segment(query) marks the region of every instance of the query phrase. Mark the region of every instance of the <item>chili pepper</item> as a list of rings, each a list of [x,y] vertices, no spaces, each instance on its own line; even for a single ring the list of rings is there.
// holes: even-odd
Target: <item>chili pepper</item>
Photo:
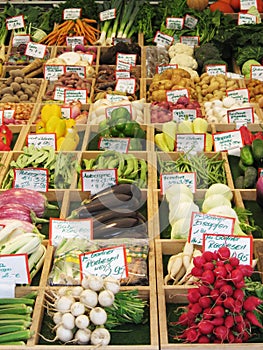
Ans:
[[[6,136],[6,144],[8,144],[10,146],[11,143],[13,138],[13,134],[11,130],[7,125],[3,124],[1,125],[0,126],[0,134],[2,134]]]
[[[244,125],[239,128],[241,135],[242,140],[244,145],[251,145],[253,140],[253,135],[249,129]]]

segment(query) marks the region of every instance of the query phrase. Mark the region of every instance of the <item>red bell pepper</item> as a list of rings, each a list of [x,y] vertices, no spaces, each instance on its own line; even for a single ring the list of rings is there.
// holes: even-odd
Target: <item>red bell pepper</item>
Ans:
[[[248,126],[242,125],[239,129],[241,134],[242,140],[244,145],[251,145],[254,137],[252,133],[247,127]]]
[[[7,125],[3,124],[1,125],[0,126],[0,133],[1,137],[3,134],[6,138],[6,139],[5,143],[10,146],[13,138],[13,134],[11,130]]]

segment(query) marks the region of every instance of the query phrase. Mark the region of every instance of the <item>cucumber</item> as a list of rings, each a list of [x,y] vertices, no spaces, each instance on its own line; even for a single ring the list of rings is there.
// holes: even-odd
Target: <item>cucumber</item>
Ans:
[[[252,143],[252,153],[255,160],[255,161],[260,162],[263,158],[263,140],[261,139],[254,139]]]

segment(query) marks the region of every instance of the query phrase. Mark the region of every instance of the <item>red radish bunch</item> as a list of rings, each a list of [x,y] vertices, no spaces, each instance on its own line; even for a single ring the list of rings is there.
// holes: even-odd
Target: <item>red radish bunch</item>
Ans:
[[[256,327],[263,328],[256,316],[255,312],[257,308],[263,301],[255,296],[247,296],[242,288],[245,288],[245,277],[250,277],[253,272],[253,268],[249,265],[241,265],[238,258],[230,256],[230,250],[226,247],[221,247],[215,253],[206,251],[201,255],[193,259],[194,266],[191,273],[198,278],[197,287],[189,288],[187,297],[189,302],[188,306],[180,316],[177,325],[187,327],[179,337],[189,343],[242,343],[247,341],[250,337],[252,333],[252,328]]]

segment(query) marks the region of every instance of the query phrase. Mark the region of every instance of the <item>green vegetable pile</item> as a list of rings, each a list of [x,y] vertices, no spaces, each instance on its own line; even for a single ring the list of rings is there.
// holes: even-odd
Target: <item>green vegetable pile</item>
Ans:
[[[159,173],[180,172],[196,172],[196,187],[199,189],[206,189],[215,183],[221,183],[226,184],[227,180],[224,166],[225,160],[220,158],[220,153],[217,153],[210,158],[203,153],[196,155],[186,153],[179,155],[178,159],[174,160],[166,161],[161,160],[158,154]]]
[[[136,121],[132,120],[130,112],[124,107],[118,107],[113,110],[110,117],[100,122],[99,127],[99,132],[98,136],[106,138],[116,137],[123,138],[130,138],[129,150],[134,150],[138,151],[142,150],[145,142],[146,135],[140,124]]]
[[[147,172],[148,174],[147,164],[146,160],[142,159],[137,159],[136,156],[130,153],[120,153],[116,151],[112,150],[106,150],[100,154],[95,158],[87,159],[83,159],[82,162],[80,171],[81,169],[86,170],[109,169],[117,168],[117,179],[118,183],[132,183],[136,184],[139,188],[145,188],[147,185]],[[79,188],[81,184],[79,180]]]
[[[38,149],[33,145],[28,146],[24,146],[21,154],[16,158],[18,159],[10,161],[9,169],[6,174],[3,180],[1,187],[3,189],[7,189],[12,187],[15,173],[13,169],[20,168],[18,169],[29,168],[37,168],[48,169],[49,173],[49,188],[66,189],[70,187],[77,165],[77,161],[75,155],[60,152],[59,154],[56,154],[54,149],[48,146]]]

